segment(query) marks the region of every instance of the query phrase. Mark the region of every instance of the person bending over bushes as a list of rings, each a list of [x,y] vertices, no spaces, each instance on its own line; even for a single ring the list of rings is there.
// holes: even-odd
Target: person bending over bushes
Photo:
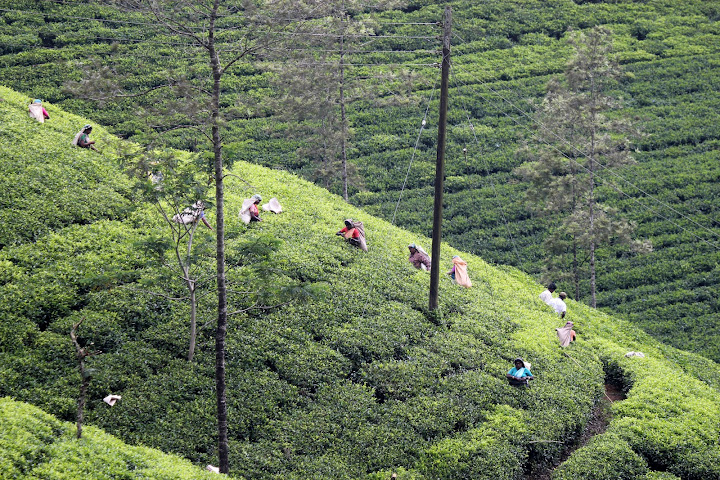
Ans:
[[[560,318],[565,318],[567,310],[566,303],[563,301],[567,298],[567,294],[564,292],[560,292],[558,298],[553,298],[549,304],[560,316]]]
[[[36,99],[28,106],[28,113],[30,117],[36,120],[41,123],[44,123],[45,120],[50,118],[48,113],[42,105],[42,101],[40,99]]]
[[[453,267],[447,273],[450,277],[453,283],[469,288],[473,285],[469,277],[467,271],[467,263],[463,260],[457,255],[452,256]]]
[[[262,200],[261,195],[255,194],[249,199],[245,199],[241,208],[239,215],[242,221],[247,224],[251,222],[259,222],[263,220],[259,216],[259,212],[258,205]]]
[[[566,347],[572,342],[576,340],[576,333],[573,329],[574,324],[570,321],[567,321],[565,326],[556,329],[558,337],[561,347]]]
[[[524,361],[520,358],[516,358],[514,361],[514,367],[510,369],[506,376],[508,380],[510,385],[519,386],[528,385],[530,380],[533,380],[534,378],[528,367],[526,367]]]
[[[364,251],[367,251],[367,245],[365,239],[364,227],[362,222],[354,221],[351,219],[346,219],[344,222],[345,226],[335,234],[344,237],[350,244],[359,248]]]
[[[429,255],[420,247],[413,243],[408,246],[410,255],[408,261],[417,269],[421,269],[426,271],[430,270],[431,266],[431,259]]]
[[[89,135],[91,134],[92,130],[92,125],[85,125],[81,131],[77,133],[73,140],[72,144],[79,147],[91,149],[98,152],[97,148],[94,145],[95,141],[89,139]]]

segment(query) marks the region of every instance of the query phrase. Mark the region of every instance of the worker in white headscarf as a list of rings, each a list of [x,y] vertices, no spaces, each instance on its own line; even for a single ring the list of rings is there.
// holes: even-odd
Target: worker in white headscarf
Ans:
[[[255,193],[250,199],[245,199],[242,205],[239,215],[241,219],[244,223],[248,224],[253,221],[263,221],[259,216],[259,212],[258,205],[262,200],[261,195]]]

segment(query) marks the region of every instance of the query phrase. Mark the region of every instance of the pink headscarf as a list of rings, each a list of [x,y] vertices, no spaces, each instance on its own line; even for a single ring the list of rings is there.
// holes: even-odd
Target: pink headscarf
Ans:
[[[573,339],[575,332],[572,330],[573,326],[573,322],[569,321],[564,326],[560,328],[556,328],[557,333],[560,343],[560,347],[565,347],[569,345]]]
[[[467,263],[458,256],[453,256],[452,261],[454,265],[455,271],[455,280],[457,284],[465,287],[470,288],[472,284],[467,273]]]

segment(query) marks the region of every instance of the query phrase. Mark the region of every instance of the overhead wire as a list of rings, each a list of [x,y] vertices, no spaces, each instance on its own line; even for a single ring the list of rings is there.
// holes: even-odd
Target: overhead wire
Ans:
[[[492,92],[519,112],[530,121],[540,126],[560,141],[575,151],[583,156],[587,156],[587,153],[581,151],[571,143],[551,130],[514,103],[497,92],[488,84],[475,76],[471,72],[466,72],[477,80],[481,84],[486,87]],[[713,235],[720,237],[720,233],[717,233],[687,217],[668,204],[658,199],[615,171],[600,162],[595,161],[598,165],[609,173],[621,179],[629,185],[635,188],[644,195],[665,207],[694,224],[698,227],[707,231]]]
[[[345,66],[372,67],[431,67],[436,68],[441,65],[437,63],[360,63],[349,63],[347,62],[342,64]],[[280,61],[275,61],[274,63],[287,65],[291,64],[295,66],[307,67],[314,66],[334,66],[339,65],[335,62],[302,62]]]
[[[469,72],[464,72],[476,79],[476,81],[484,86],[503,101],[519,112],[531,122],[541,127],[544,131],[548,132],[562,143],[569,147],[575,152],[583,156],[588,156],[569,141],[563,138],[540,122],[510,100],[506,98],[481,79]],[[703,225],[688,217],[663,201],[656,198],[629,180],[600,162],[593,161],[607,172],[619,178],[629,185],[637,190],[648,198],[665,207],[696,226],[716,236],[720,237],[720,233],[715,232]],[[651,209],[612,184],[610,186],[627,197],[632,199],[647,209]],[[560,153],[573,163],[588,171],[588,169],[576,161],[557,149],[558,153]],[[517,120],[506,114],[505,115],[519,125],[522,126]],[[599,172],[595,172],[601,180],[606,181],[599,174]],[[714,243],[708,242],[712,247],[719,248]],[[686,231],[687,230],[673,222],[674,225]],[[655,210],[652,212],[658,214]],[[695,237],[701,240],[701,237]],[[669,221],[666,217],[662,217]]]
[[[499,209],[514,251],[517,257],[519,266],[523,264],[523,259],[522,259],[513,236],[501,201],[488,167],[487,163],[481,154],[480,157],[483,161],[483,165],[486,173],[486,177],[489,179],[491,187],[498,203]],[[463,99],[462,101],[463,111],[465,112],[468,123],[470,127],[477,147],[480,148],[480,145],[474,125],[471,120],[469,114],[469,110]],[[453,66],[451,64],[450,68],[450,72],[455,85],[456,90],[460,90],[457,86],[457,79],[455,75]]]
[[[647,211],[649,211],[673,224],[673,225],[689,234],[698,240],[714,248],[719,248],[718,245],[695,234],[661,213],[632,196],[623,191],[620,187],[603,177],[596,171],[596,178],[599,178],[602,182],[622,195],[634,201]],[[529,132],[531,136],[539,142],[554,150],[584,171],[590,173],[590,169],[570,157],[557,147],[546,142],[526,126],[521,123],[515,118],[504,112],[504,115],[512,120],[519,126]],[[665,203],[657,199],[621,176],[616,174],[630,185],[636,188],[649,198],[668,208],[681,217],[709,232],[715,235],[719,234],[693,220]],[[478,79],[478,81],[503,100],[522,112],[526,116],[530,118],[528,114],[498,93],[488,85]],[[568,141],[558,136],[557,138],[576,152],[584,156],[588,156],[578,149]],[[599,162],[595,162],[609,172],[614,173]],[[536,120],[531,119],[532,122],[538,124],[547,129],[546,127]],[[480,96],[487,99],[481,92]],[[471,75],[469,72],[463,72]]]
[[[415,55],[424,54],[438,54],[439,50],[359,50],[326,49],[319,49],[300,47],[295,47],[293,48],[269,48],[268,51],[274,51],[278,52],[285,51],[289,52],[296,51],[304,51],[326,53],[335,53],[358,54],[417,54]]]
[[[158,28],[163,28],[156,22],[145,22],[107,18],[103,18],[69,15],[65,15],[52,11],[39,11],[5,8],[0,8],[0,12],[18,13],[36,16],[49,16],[73,20],[97,21],[97,22],[133,25]],[[437,22],[379,22],[374,20],[370,23],[376,25],[417,26],[438,26]],[[316,19],[310,18],[275,18],[272,20],[291,22],[315,22],[326,19],[326,17]],[[45,0],[51,3],[55,3],[63,5],[82,6],[89,6],[85,3],[67,3],[55,2],[51,0]],[[216,30],[221,32],[235,30],[239,27],[236,26],[232,27],[217,27]],[[206,30],[208,27],[198,26],[186,26],[191,30]],[[235,16],[234,14],[227,16],[220,16],[217,18],[225,18]],[[340,20],[341,23],[353,23]],[[124,12],[117,10],[118,14]]]
[[[436,90],[437,88],[437,78],[430,95],[427,105],[416,140],[403,184],[401,188],[391,222],[394,226],[397,211],[405,188],[408,180],[410,171],[416,154],[421,136],[427,122],[427,118],[430,106]]]
[[[63,15],[59,12],[50,11],[46,12],[5,8],[0,8],[0,11],[27,14],[37,16],[48,16],[76,20],[93,21],[116,24],[135,25],[158,29],[158,34],[162,35],[162,26],[156,22],[152,23],[128,20],[70,15]],[[315,32],[299,32],[267,32],[267,35],[275,36],[279,35],[295,37],[308,37],[361,38],[414,40],[433,39],[437,37],[429,36],[384,35],[342,34]],[[203,47],[203,44],[195,42],[177,42],[151,40],[127,37],[93,36],[81,36],[83,40],[95,40],[116,42],[145,43],[143,44],[189,47]],[[375,22],[376,24],[425,26],[437,26],[438,22],[394,22]],[[52,1],[51,3],[69,6],[87,6],[88,4],[74,2]],[[409,53],[409,50],[384,50],[376,53]],[[235,26],[227,29],[219,27],[214,30],[219,34],[237,29]],[[189,30],[203,31],[207,27],[197,26],[199,27],[188,26]],[[224,52],[243,51],[245,49],[224,48]],[[74,34],[79,36],[82,32],[73,32],[67,36],[73,38]],[[299,18],[294,21],[313,21],[306,18]],[[352,53],[361,54],[366,52],[358,51]],[[216,45],[223,45],[223,42],[217,42]]]
[[[169,42],[155,41],[151,40],[122,37],[86,36],[73,38],[73,40],[99,40],[120,43],[143,44],[168,46],[191,47],[200,48],[205,47],[201,44],[195,43]],[[418,51],[402,50],[387,50],[375,51],[369,50],[367,51],[346,51],[346,53],[369,55],[378,53],[391,54],[414,54]],[[223,52],[241,52],[246,50],[241,48],[222,48],[226,45],[219,43],[214,44]],[[294,51],[305,50],[311,52],[318,51],[311,48],[305,49],[298,48],[294,49],[273,49],[279,51],[285,50],[290,51]],[[65,47],[43,47],[50,49],[59,50]],[[426,50],[420,50],[424,53],[434,53],[434,51]],[[327,50],[324,52],[332,52],[332,50]],[[393,37],[396,38],[405,38],[403,37]]]

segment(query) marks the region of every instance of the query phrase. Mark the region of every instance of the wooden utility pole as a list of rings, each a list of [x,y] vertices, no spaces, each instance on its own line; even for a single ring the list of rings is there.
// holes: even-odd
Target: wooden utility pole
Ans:
[[[440,110],[439,114],[436,171],[435,181],[433,226],[432,239],[432,254],[429,308],[432,312],[438,308],[441,233],[443,198],[444,182],[444,163],[446,139],[446,125],[448,102],[448,91],[450,59],[451,11],[451,6],[446,6],[444,17],[444,24],[442,58],[441,75]]]

